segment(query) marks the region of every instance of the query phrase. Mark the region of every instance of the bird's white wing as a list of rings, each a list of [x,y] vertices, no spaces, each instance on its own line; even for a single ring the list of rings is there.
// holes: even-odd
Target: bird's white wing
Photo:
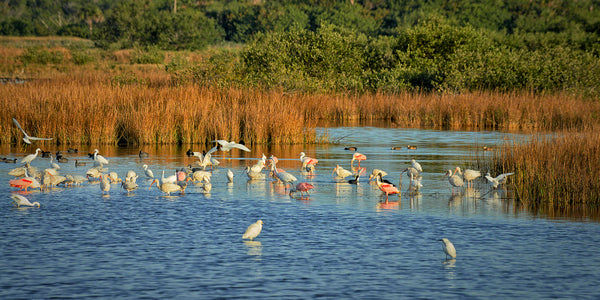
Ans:
[[[32,140],[51,140],[54,138],[47,138],[31,137],[30,135],[29,139]]]
[[[216,142],[220,144],[222,146],[226,146],[229,142],[225,140],[214,140],[210,142]]]
[[[497,180],[489,175],[486,175],[485,177],[488,181],[493,183],[493,182]]]
[[[241,144],[236,143],[232,145],[235,148],[237,148],[247,152],[248,152],[252,151],[245,146]]]
[[[23,129],[15,118],[12,119],[15,124],[18,128],[18,129],[22,131],[23,134],[27,137],[28,137],[28,135]]]
[[[496,177],[496,180],[501,181],[505,180],[506,177],[515,174],[512,172],[510,173],[505,173],[500,175]]]
[[[217,151],[218,150],[218,146],[216,146],[212,148],[205,154],[207,155],[211,154]]]

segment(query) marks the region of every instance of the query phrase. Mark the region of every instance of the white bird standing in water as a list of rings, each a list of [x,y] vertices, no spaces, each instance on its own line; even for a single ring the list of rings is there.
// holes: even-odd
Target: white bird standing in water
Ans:
[[[103,196],[105,192],[108,194],[110,190],[111,184],[109,180],[109,176],[107,175],[102,175],[100,176],[101,180],[100,185]]]
[[[12,202],[16,207],[27,206],[31,206],[31,207],[35,206],[40,207],[40,203],[39,202],[35,202],[31,203],[28,199],[21,195],[15,194],[13,194],[10,196],[13,201]]]
[[[26,133],[15,118],[12,118],[13,121],[18,128],[24,135],[24,137],[22,138],[25,143],[29,144],[33,143],[30,141],[35,140],[51,140],[54,138],[41,138],[30,136]]]
[[[108,164],[109,164],[109,161],[104,158],[103,156],[98,154],[99,152],[99,150],[97,149],[95,149],[94,154],[94,160],[103,165]]]
[[[453,174],[452,170],[448,170],[445,174],[444,177],[448,176],[448,180],[452,187],[452,193],[454,196],[454,188],[459,188],[464,186],[464,182],[462,178],[459,176],[455,174]]]
[[[147,167],[149,166],[145,164],[144,163],[143,167],[145,174],[148,178],[154,178],[153,171]]]
[[[40,148],[37,148],[35,152],[35,154],[30,154],[24,157],[21,161],[21,163],[28,164],[29,164],[37,157],[38,153],[42,151]]]
[[[231,183],[233,182],[233,178],[234,176],[233,172],[229,169],[228,168],[227,173],[228,182]]]
[[[449,255],[452,259],[454,259],[456,258],[456,251],[454,246],[448,239],[444,238],[443,238],[438,241],[442,241],[443,245],[443,250],[446,255],[446,258],[447,260]]]
[[[414,159],[412,159],[411,162],[411,166],[417,170],[419,172],[423,172],[422,166]]]
[[[262,229],[262,225],[264,224],[262,220],[258,220],[257,222],[250,225],[245,232],[242,237],[244,239],[248,239],[252,240],[257,237],[260,233]]]

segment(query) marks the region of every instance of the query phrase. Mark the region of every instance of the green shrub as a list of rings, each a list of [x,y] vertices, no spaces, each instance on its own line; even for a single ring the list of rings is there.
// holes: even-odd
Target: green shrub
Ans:
[[[62,52],[56,50],[52,51],[39,47],[35,47],[33,48],[27,48],[19,57],[20,61],[25,64],[39,64],[43,65],[52,64],[61,64],[64,60],[64,56]]]

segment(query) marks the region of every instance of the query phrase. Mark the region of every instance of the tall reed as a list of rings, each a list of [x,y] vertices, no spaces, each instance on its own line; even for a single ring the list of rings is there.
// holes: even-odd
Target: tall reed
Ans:
[[[555,130],[567,129],[581,131],[597,125],[600,112],[600,103],[564,94],[543,95],[531,94],[477,92],[466,94],[450,95],[410,93],[392,95],[380,93],[359,95],[342,93],[334,94],[286,93],[280,90],[264,90],[253,88],[202,86],[197,84],[174,84],[152,65],[145,69],[125,70],[113,70],[107,73],[90,70],[80,71],[46,80],[34,80],[21,84],[0,84],[0,101],[5,112],[0,118],[0,143],[12,143],[20,141],[21,133],[12,125],[11,118],[16,118],[34,136],[54,137],[52,143],[67,144],[107,144],[130,143],[136,144],[203,143],[215,139],[243,140],[247,143],[266,143],[285,144],[318,142],[314,127],[321,120],[337,122],[348,121],[368,122],[374,120],[390,121],[394,126],[448,129]]]
[[[562,132],[551,135],[537,135],[529,142],[515,141],[508,141],[490,158],[481,162],[481,169],[489,169],[492,174],[511,172],[516,173],[509,179],[516,192],[516,200],[526,207],[536,211],[554,212],[585,208],[590,208],[597,213],[600,206],[600,153],[600,131],[594,130],[583,133]]]

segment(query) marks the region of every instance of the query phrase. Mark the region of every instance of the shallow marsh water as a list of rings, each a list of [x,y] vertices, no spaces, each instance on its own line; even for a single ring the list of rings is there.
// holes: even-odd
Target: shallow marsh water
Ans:
[[[410,298],[553,298],[596,299],[600,297],[600,256],[596,250],[600,242],[600,223],[584,219],[539,217],[514,208],[510,200],[511,190],[492,191],[482,182],[458,196],[453,197],[443,171],[464,165],[476,155],[490,155],[479,151],[482,146],[495,146],[505,139],[522,138],[518,135],[493,132],[456,132],[368,127],[338,127],[325,130],[330,137],[340,139],[340,144],[272,147],[251,147],[251,153],[232,152],[215,154],[222,164],[212,173],[212,193],[203,195],[199,186],[190,184],[184,195],[165,196],[144,178],[142,165],[147,163],[159,178],[163,168],[169,176],[176,169],[195,161],[184,154],[188,147],[164,146],[143,146],[151,157],[143,160],[137,156],[140,148],[97,147],[110,162],[107,168],[123,177],[130,168],[138,173],[140,188],[128,195],[114,183],[108,195],[102,195],[98,184],[28,193],[25,197],[41,203],[41,208],[13,208],[9,197],[16,189],[8,186],[8,171],[18,165],[0,164],[1,195],[4,201],[0,202],[0,299],[75,298],[165,298],[188,299],[217,298],[366,298],[387,299]],[[368,158],[360,164],[369,172],[374,168],[386,170],[391,181],[399,182],[401,172],[413,158],[423,165],[423,188],[418,195],[390,196],[391,203],[385,204],[379,190],[364,177],[358,186],[333,179],[331,173],[337,163],[348,169],[352,152],[343,149],[354,145]],[[290,198],[282,186],[271,181],[250,181],[241,173],[244,167],[255,163],[262,153],[279,157],[278,166],[295,175],[299,180],[313,183],[316,188],[307,199]],[[86,148],[75,154],[64,154],[71,160],[61,165],[61,174],[83,174],[92,164],[86,154],[95,148]],[[300,151],[319,160],[315,176],[307,177],[300,172]],[[244,241],[241,237],[246,227],[258,219],[264,220],[263,232],[253,241]],[[0,156],[20,158],[35,151],[35,147],[22,148],[0,148]],[[442,236],[453,242],[458,254],[457,260],[446,260],[439,240]],[[37,158],[32,164],[40,169],[49,167],[49,159]],[[418,145],[418,150],[390,150],[392,146],[405,146]],[[228,184],[225,175],[228,168],[235,172],[234,183]],[[74,167],[74,159],[89,162],[87,167]],[[403,176],[403,192],[409,180]]]

